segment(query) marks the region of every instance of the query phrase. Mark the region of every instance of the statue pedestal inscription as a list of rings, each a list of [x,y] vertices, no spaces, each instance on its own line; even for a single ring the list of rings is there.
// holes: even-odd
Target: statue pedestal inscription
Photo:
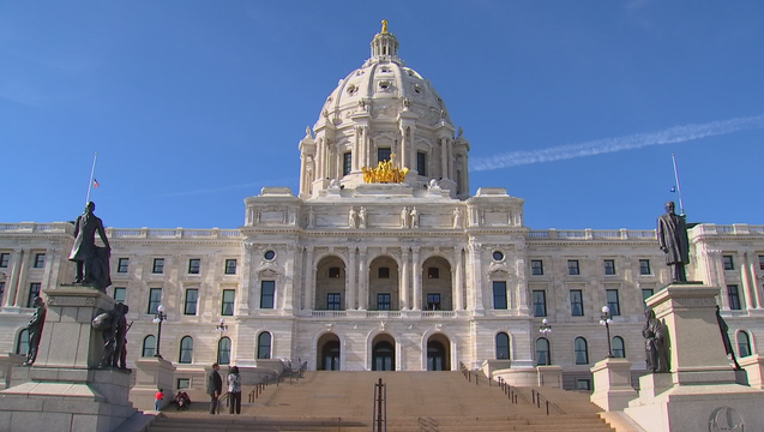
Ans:
[[[85,431],[106,432],[113,430],[136,412],[128,398],[130,386],[130,371],[117,369],[97,369],[104,344],[100,334],[92,329],[91,323],[96,314],[114,309],[114,301],[107,295],[90,287],[70,286],[60,286],[47,292],[48,310],[36,362],[27,369],[29,379],[0,392],[0,430],[18,432],[56,431],[67,432]],[[13,384],[20,382],[14,379]]]
[[[630,402],[624,412],[644,429],[652,432],[743,431],[755,426],[764,425],[764,391],[737,384],[734,370],[727,357],[716,317],[716,297],[721,290],[697,284],[672,284],[646,300],[647,305],[653,308],[656,318],[663,323],[668,334],[669,372],[648,374],[640,378],[641,389],[638,398]]]

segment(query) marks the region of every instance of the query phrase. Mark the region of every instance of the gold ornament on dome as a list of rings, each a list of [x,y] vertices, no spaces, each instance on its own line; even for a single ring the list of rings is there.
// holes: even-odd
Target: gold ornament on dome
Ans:
[[[382,28],[381,33],[383,34],[387,34],[388,32],[388,21],[386,20],[382,20]]]
[[[400,169],[393,166],[393,160],[397,156],[393,153],[388,161],[379,161],[377,168],[362,167],[364,183],[403,183],[409,170],[408,168],[404,168]]]

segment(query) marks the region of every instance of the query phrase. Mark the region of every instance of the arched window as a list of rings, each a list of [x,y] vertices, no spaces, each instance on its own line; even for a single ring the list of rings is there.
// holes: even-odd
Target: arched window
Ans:
[[[551,365],[551,357],[550,346],[549,341],[545,338],[542,337],[536,340],[536,364],[539,366],[547,365]]]
[[[575,364],[580,365],[589,364],[588,354],[587,341],[581,337],[577,337],[574,342],[575,352]]]
[[[271,359],[271,334],[267,332],[264,332],[259,335],[258,340],[258,344],[257,359]]]
[[[16,349],[16,353],[26,356],[28,354],[29,346],[29,332],[27,329],[23,329],[19,334]]]
[[[737,336],[738,342],[738,353],[739,357],[746,357],[752,354],[749,335],[744,331],[740,331]]]
[[[152,357],[155,353],[156,343],[156,339],[154,335],[149,335],[144,338],[143,342],[142,351],[142,357]]]
[[[181,339],[180,348],[179,363],[188,364],[192,363],[193,355],[193,338],[189,336],[186,336]]]
[[[496,359],[503,360],[509,359],[510,357],[509,336],[505,332],[501,332],[496,335]]]
[[[218,345],[217,363],[220,365],[229,365],[230,363],[231,346],[231,342],[228,337],[224,337],[219,340]]]
[[[626,358],[625,345],[624,340],[619,336],[615,336],[612,340],[612,353],[615,358]]]

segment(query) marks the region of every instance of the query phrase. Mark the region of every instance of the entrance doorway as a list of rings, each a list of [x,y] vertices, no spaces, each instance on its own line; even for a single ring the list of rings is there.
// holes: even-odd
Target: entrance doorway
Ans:
[[[396,369],[395,360],[395,349],[394,340],[388,335],[384,334],[376,337],[372,344],[372,350],[371,367],[372,371],[393,371]]]
[[[450,344],[447,338],[441,334],[436,334],[429,338],[426,349],[426,369],[429,371],[447,371],[451,370],[450,363],[450,352],[449,348]]]
[[[318,342],[318,353],[317,370],[336,371],[340,370],[340,354],[341,354],[339,338],[335,334],[327,333],[320,338]]]

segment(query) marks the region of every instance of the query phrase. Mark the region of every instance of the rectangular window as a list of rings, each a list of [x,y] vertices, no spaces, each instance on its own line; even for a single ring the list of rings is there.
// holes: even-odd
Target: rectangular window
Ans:
[[[764,270],[764,255],[759,255],[758,257],[760,270]]]
[[[651,273],[650,263],[649,259],[640,259],[639,262],[639,269],[640,275],[650,275]]]
[[[115,287],[114,289],[114,293],[113,297],[116,303],[125,303],[126,299],[126,288],[124,287]]]
[[[162,298],[162,288],[150,288],[148,307],[147,314],[157,314],[157,309],[161,302]]]
[[[225,274],[228,275],[234,275],[236,274],[237,266],[237,260],[235,259],[226,259],[225,262]]]
[[[390,269],[386,267],[380,267],[378,270],[378,278],[381,279],[389,279],[390,277]]]
[[[654,294],[654,290],[652,289],[642,289],[642,292],[643,302],[647,301],[645,300],[650,297]],[[648,307],[645,302],[645,304],[644,306],[646,310]]]
[[[27,305],[29,308],[33,307],[34,301],[37,297],[39,297],[41,289],[41,283],[31,283],[29,293]]]
[[[378,162],[382,162],[390,160],[391,154],[391,149],[389,148],[379,148],[378,151]]]
[[[606,289],[607,305],[610,310],[610,316],[620,316],[619,294],[617,289]]]
[[[198,289],[187,289],[186,292],[184,308],[184,315],[197,315],[198,293]]]
[[[199,274],[200,272],[200,262],[201,260],[197,258],[198,259],[189,259],[188,272],[188,274]]]
[[[537,276],[542,275],[544,274],[543,265],[543,261],[541,260],[531,260],[531,274]]]
[[[429,267],[428,270],[428,278],[431,279],[438,279],[439,277],[439,269],[436,267]]]
[[[493,281],[493,289],[494,309],[508,309],[507,298],[506,281]]]
[[[152,273],[157,274],[162,274],[164,270],[164,258],[155,258],[153,261]]]
[[[181,378],[177,379],[177,390],[182,390],[191,388],[190,387],[190,379],[186,378]]]
[[[579,317],[584,316],[583,299],[583,294],[582,290],[571,290],[570,293],[571,310],[572,316]]]
[[[8,268],[10,259],[10,253],[0,253],[0,268]]]
[[[591,381],[588,379],[577,379],[576,385],[576,389],[580,391],[590,391],[591,389]]]
[[[118,265],[117,272],[120,273],[126,273],[128,272],[129,264],[129,258],[119,258],[118,261]]]
[[[427,296],[427,309],[430,310],[440,310],[441,308],[441,295],[438,293],[428,293]]]
[[[604,259],[604,265],[605,275],[615,275],[616,273],[615,260],[610,259],[606,259],[605,261]]]
[[[534,316],[539,317],[546,317],[547,315],[546,300],[545,291],[541,290],[535,290],[531,293],[533,294]]]
[[[340,278],[341,276],[341,272],[339,267],[330,267],[329,270],[329,278]]]
[[[568,274],[571,275],[580,275],[579,262],[578,260],[568,260]]]
[[[377,296],[377,310],[390,310],[391,302],[391,295],[388,293],[379,293]]]
[[[425,176],[427,175],[426,170],[426,153],[422,152],[418,152],[417,155],[417,169],[418,175]]]
[[[741,306],[739,294],[738,285],[728,285],[727,288],[728,292],[729,306],[731,310],[741,310]]]
[[[234,314],[235,290],[226,289],[222,291],[222,296],[221,315],[226,316],[233,316]]]
[[[4,304],[3,303],[3,300],[5,288],[5,282],[0,282],[0,305]]]
[[[35,257],[33,267],[34,268],[39,269],[44,268],[45,264],[46,254],[44,253],[39,253],[35,255]]]
[[[733,256],[729,255],[724,255],[723,258],[724,270],[734,270],[734,265]]]
[[[343,154],[343,176],[346,176],[350,174],[352,170],[352,156],[351,152],[347,152]]]
[[[341,294],[339,293],[330,293],[328,294],[327,295],[327,309],[330,310],[341,310]]]
[[[261,292],[260,309],[274,309],[275,281],[261,281]]]

